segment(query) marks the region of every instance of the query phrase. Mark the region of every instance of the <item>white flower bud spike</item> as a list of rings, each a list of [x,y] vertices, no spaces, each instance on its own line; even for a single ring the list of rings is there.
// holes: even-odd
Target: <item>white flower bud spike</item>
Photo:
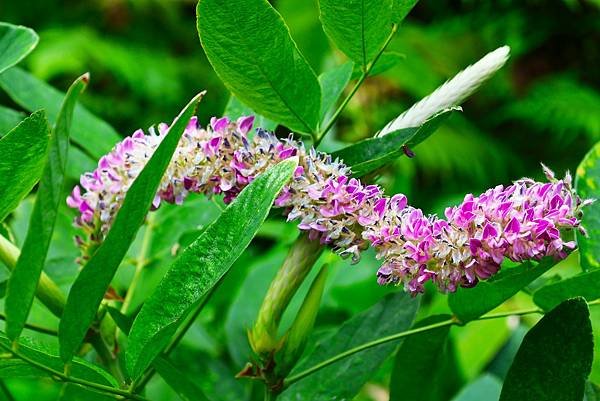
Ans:
[[[417,127],[421,125],[429,118],[440,111],[453,106],[458,106],[482,84],[486,81],[505,64],[508,59],[510,50],[509,46],[503,46],[489,53],[477,62],[463,70],[451,79],[439,87],[432,93],[415,104],[409,109],[386,125],[376,136],[383,136],[402,128]]]

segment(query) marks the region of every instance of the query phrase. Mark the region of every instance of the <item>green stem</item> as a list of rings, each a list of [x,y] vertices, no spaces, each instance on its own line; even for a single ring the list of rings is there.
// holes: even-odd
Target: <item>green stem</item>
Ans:
[[[126,314],[132,300],[143,270],[149,263],[148,256],[149,251],[152,239],[152,235],[154,227],[153,220],[154,222],[154,214],[150,213],[148,217],[140,251],[140,252],[136,261],[136,265],[134,275],[126,294],[121,309],[121,313]]]
[[[391,41],[398,28],[398,24],[393,24],[392,29],[388,37],[382,47],[374,58],[370,63],[363,67],[363,72],[349,94],[346,97],[337,109],[324,128],[317,136],[314,142],[315,149],[321,142],[327,133],[333,126],[349,102],[367,77],[376,63]]]
[[[30,330],[49,335],[56,336],[59,334],[56,330],[44,327],[34,324],[29,323],[25,323],[25,328],[29,329]],[[4,321],[6,320],[6,316],[4,314],[0,314],[0,320]]]
[[[338,361],[365,350],[377,346],[406,337],[442,327],[457,325],[464,325],[455,317],[444,321],[429,325],[401,332],[384,337],[365,343],[336,355],[299,373],[288,378],[284,382],[284,388],[289,386],[294,383],[313,373]],[[533,314],[544,314],[544,311],[538,308],[527,309],[488,314],[472,321],[481,321],[506,317],[511,316],[519,316]],[[588,305],[599,305],[600,301],[589,302]]]
[[[53,379],[71,383],[92,389],[104,394],[110,395],[117,399],[122,399],[122,398],[141,401],[150,401],[144,397],[135,394],[131,394],[124,390],[88,381],[87,380],[74,377],[67,375],[61,372],[48,367],[26,356],[21,354],[10,347],[0,343],[0,347],[3,348],[8,352],[27,363],[39,369],[48,373]]]

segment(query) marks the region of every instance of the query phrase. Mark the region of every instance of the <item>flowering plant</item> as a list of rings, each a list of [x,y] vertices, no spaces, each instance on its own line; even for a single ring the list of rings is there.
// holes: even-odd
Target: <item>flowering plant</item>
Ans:
[[[449,202],[442,213],[428,213],[382,181],[381,173],[399,158],[418,159],[418,146],[461,109],[459,105],[506,64],[511,50],[506,45],[498,48],[463,70],[363,141],[336,146],[331,132],[363,83],[386,68],[387,49],[414,2],[320,0],[320,18],[325,32],[347,61],[317,77],[296,45],[279,13],[266,0],[199,0],[197,8],[197,25],[200,41],[210,64],[232,95],[224,116],[201,119],[197,110],[205,92],[198,93],[173,120],[121,138],[101,120],[75,104],[91,78],[85,73],[72,84],[59,107],[51,103],[21,119],[1,139],[0,223],[19,210],[29,192],[38,184],[24,241],[17,246],[9,223],[0,233],[0,260],[8,269],[0,366],[15,376],[47,376],[63,384],[61,399],[120,399],[147,400],[156,396],[147,386],[159,377],[182,399],[220,399],[192,381],[172,359],[183,338],[212,305],[215,312],[231,281],[253,281],[247,248],[269,222],[288,231],[279,269],[268,276],[250,318],[228,320],[239,333],[247,332],[243,347],[228,350],[245,400],[258,398],[251,378],[264,389],[264,399],[353,399],[390,355],[394,355],[390,393],[391,400],[440,399],[435,381],[441,381],[449,362],[449,327],[516,316],[541,315],[513,354],[499,397],[503,400],[581,400],[596,390],[587,380],[594,359],[589,306],[598,302],[599,214],[595,199],[600,195],[598,143],[577,168],[575,184],[568,170],[562,179],[542,163],[543,179],[520,178],[512,183],[500,182],[478,195],[467,193],[460,202]],[[368,290],[351,294],[355,300],[381,288],[388,293],[323,337],[314,329],[322,312],[321,303],[331,292],[331,269],[346,277],[368,269]],[[0,55],[0,82],[36,82],[15,65],[37,45],[37,34],[28,28],[3,23],[0,27],[8,50]],[[47,268],[65,216],[75,228],[70,254],[76,275],[64,290]],[[59,319],[56,330],[29,322],[39,303]],[[51,352],[26,338],[29,330],[55,337]],[[554,281],[552,274],[571,261],[583,269],[570,278]],[[74,178],[68,167],[83,148],[93,167],[79,165]],[[108,132],[98,148],[89,129]],[[524,310],[509,307],[523,293],[528,298]],[[373,268],[335,266],[363,263],[366,258]],[[423,387],[416,396],[402,387],[416,385]],[[209,363],[200,365],[213,373],[224,369]],[[37,103],[24,101],[24,109],[39,109]],[[428,297],[446,304],[438,308]],[[8,93],[19,100],[18,89]]]

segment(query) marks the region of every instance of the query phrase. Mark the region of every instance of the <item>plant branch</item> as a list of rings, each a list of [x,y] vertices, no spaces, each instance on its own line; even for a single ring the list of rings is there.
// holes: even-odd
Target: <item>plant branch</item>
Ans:
[[[334,113],[320,134],[317,135],[313,145],[316,149],[327,133],[332,127],[364,81],[368,76],[374,66],[391,41],[398,28],[398,24],[393,24],[392,29],[384,44],[372,61],[364,67],[361,75],[349,94],[346,97]]]
[[[140,401],[149,401],[148,399],[136,394],[131,394],[124,390],[88,381],[84,379],[74,377],[64,374],[64,373],[48,367],[18,352],[10,347],[0,343],[0,347],[5,349],[8,352],[27,363],[49,374],[54,380],[67,382],[89,388],[101,393],[110,395],[118,399],[122,399],[122,398]]]
[[[284,388],[285,388],[309,375],[338,361],[370,348],[374,347],[409,336],[448,326],[461,326],[465,324],[461,322],[455,317],[433,324],[397,333],[368,342],[340,353],[305,370],[288,378],[284,382]],[[532,314],[544,314],[545,312],[539,308],[526,309],[495,313],[482,316],[472,321],[482,321],[513,316],[520,316]],[[600,300],[587,303],[589,306],[600,305]]]

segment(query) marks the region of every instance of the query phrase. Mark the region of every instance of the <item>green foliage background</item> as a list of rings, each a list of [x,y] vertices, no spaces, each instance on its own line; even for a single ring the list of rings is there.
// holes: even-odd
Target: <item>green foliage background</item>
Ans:
[[[406,55],[400,63],[365,82],[325,141],[324,149],[335,150],[343,144],[371,136],[391,119],[467,65],[499,46],[511,45],[510,63],[477,93],[434,134],[415,150],[415,158],[401,158],[383,172],[381,183],[389,193],[405,192],[413,205],[434,213],[459,200],[464,192],[478,192],[490,186],[526,176],[541,178],[541,160],[561,175],[567,169],[574,171],[581,159],[600,138],[600,5],[597,0],[530,1],[421,1],[402,24],[389,49]],[[1,20],[34,28],[40,35],[39,47],[20,64],[39,78],[63,89],[86,70],[93,78],[81,102],[91,111],[111,124],[122,136],[175,116],[184,102],[202,89],[209,91],[198,112],[202,122],[222,113],[230,96],[206,59],[198,40],[195,21],[195,1],[147,0],[115,0],[73,1],[29,0],[26,7],[19,1],[2,2],[0,9]],[[210,400],[248,400],[262,397],[260,386],[232,378],[242,368],[249,352],[245,332],[255,317],[263,295],[296,232],[294,226],[270,219],[215,293],[206,309],[173,354],[173,361]],[[437,347],[445,354],[444,363],[437,362],[435,380],[442,383],[438,400],[497,400],[503,380],[527,330],[536,321],[528,317],[518,322],[506,319],[492,320],[450,330],[449,342]],[[163,206],[154,218],[150,263],[129,311],[134,311],[159,282],[178,247],[186,246],[219,212],[219,205],[194,197],[183,207]],[[370,252],[357,267],[335,258],[313,338],[319,337],[371,306],[394,289],[377,287],[373,276],[378,263]],[[280,0],[271,2],[283,15],[295,41],[317,74],[344,60],[342,54],[331,46],[320,25],[316,0]],[[64,208],[60,210],[47,273],[66,289],[77,273],[70,223],[72,214]],[[5,380],[16,400],[54,400],[65,388],[47,378],[32,384],[22,379]],[[362,390],[357,400],[386,401],[394,357],[390,356]],[[7,221],[18,245],[23,245],[33,200],[28,198]],[[428,292],[422,299],[418,317],[449,312],[447,298]],[[546,275],[499,308],[509,310],[532,305],[528,292],[557,278]],[[157,376],[150,383],[147,395],[154,400],[176,400],[178,396]],[[58,324],[36,301],[31,317],[32,322],[54,327]],[[552,271],[567,277],[580,271],[574,256]],[[117,274],[116,289],[123,293],[134,271],[127,266]],[[306,282],[283,320],[287,327],[309,287]],[[596,357],[590,379],[600,383],[600,365]],[[0,104],[16,109],[21,108],[0,91]],[[147,227],[143,228],[129,254],[136,255]],[[600,310],[590,309],[597,339]],[[44,336],[27,333],[43,342]]]

